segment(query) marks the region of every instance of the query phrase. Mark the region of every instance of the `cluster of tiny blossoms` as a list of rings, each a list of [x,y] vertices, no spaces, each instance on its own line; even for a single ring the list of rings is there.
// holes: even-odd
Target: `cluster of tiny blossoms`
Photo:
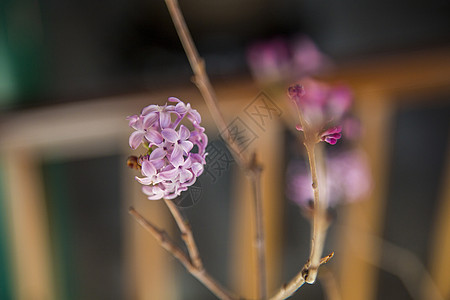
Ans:
[[[343,86],[331,87],[325,84],[313,80],[307,79],[302,82],[302,85],[296,84],[289,87],[288,92],[289,97],[297,107],[303,118],[305,125],[311,130],[318,132],[317,141],[324,141],[332,145],[336,144],[337,140],[341,138],[342,127],[341,125],[343,118],[350,108],[352,100],[352,95],[349,89]],[[296,126],[298,131],[303,131],[302,124]]]
[[[135,131],[130,135],[129,144],[131,148],[135,149],[142,145],[148,150],[146,154],[139,157],[137,163],[144,177],[135,177],[143,186],[143,191],[150,200],[169,199],[174,199],[195,182],[197,177],[201,175],[204,169],[206,153],[205,151],[208,140],[204,132],[204,128],[200,126],[201,120],[200,114],[188,104],[174,97],[167,99],[177,105],[149,105],[142,110],[141,114],[128,117],[129,124]],[[191,125],[191,129],[182,124],[182,121]]]

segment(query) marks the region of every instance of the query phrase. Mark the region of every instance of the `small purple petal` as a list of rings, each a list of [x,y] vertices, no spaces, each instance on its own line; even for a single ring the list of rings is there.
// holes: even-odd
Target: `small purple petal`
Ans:
[[[153,113],[150,113],[144,117],[143,124],[144,127],[147,128],[151,127],[157,120],[158,118],[158,114],[155,112],[151,112]]]
[[[176,143],[177,142],[179,138],[177,133],[174,129],[170,128],[164,128],[161,133],[164,138],[168,141],[172,143]]]
[[[159,178],[163,180],[175,180],[178,175],[179,171],[179,169],[175,168],[170,170],[169,170],[159,173]]]
[[[175,111],[180,114],[185,114],[187,113],[187,109],[185,105],[183,104],[185,103],[179,102],[175,107]]]
[[[157,145],[161,144],[163,140],[163,138],[160,133],[155,130],[151,129],[148,129],[147,133],[145,135],[146,139],[150,142]]]
[[[189,112],[189,117],[190,115],[189,119],[193,122],[195,122],[199,124],[201,123],[201,115],[196,111],[198,110],[192,109]]]
[[[145,177],[141,178],[136,176],[135,179],[140,183],[144,185],[149,185],[153,183],[153,180],[151,178],[147,177]]]
[[[186,160],[185,160],[183,164],[183,168],[186,169],[190,168],[193,162],[192,161],[191,155],[193,154],[189,154],[189,155]]]
[[[144,136],[144,132],[140,131],[135,131],[130,135],[129,142],[130,147],[134,150],[135,149],[142,143],[142,140]]]
[[[159,159],[157,160],[152,160],[152,164],[156,167],[155,168],[159,170],[160,169],[164,167],[165,166],[165,162],[164,159]]]
[[[150,105],[142,109],[142,115],[144,116],[152,112],[157,112],[159,110],[159,106],[157,105]]]
[[[180,145],[182,149],[186,152],[186,155],[193,147],[193,143],[189,141],[183,141],[178,145]]]
[[[322,135],[323,136],[324,136],[336,133],[340,133],[342,130],[342,126],[337,126],[330,128],[323,132]]]
[[[328,144],[335,145],[337,143],[337,139],[329,137],[326,137],[325,140],[325,142],[330,143]]]
[[[169,112],[160,112],[160,126],[161,128],[165,128],[169,127],[169,126],[171,122],[171,117]]]
[[[184,104],[181,100],[175,97],[169,97],[168,100],[169,102],[173,102],[182,103]]]
[[[193,163],[191,168],[195,176],[197,177],[201,175],[204,169],[202,164],[200,163]]]
[[[190,135],[190,131],[189,130],[186,126],[182,125],[181,124],[179,131],[179,138],[180,140],[184,140],[188,139]]]
[[[169,161],[176,167],[183,163],[184,159],[183,158],[183,149],[180,145],[176,144],[175,145],[170,158]]]
[[[154,193],[153,195],[149,195],[148,198],[150,200],[159,200],[163,198],[164,198],[164,191],[160,189],[158,190],[153,189],[153,193]]]
[[[161,148],[155,148],[157,149],[153,150],[151,154],[149,159],[152,160],[159,160],[166,156],[166,151]]]
[[[148,161],[143,161],[142,166],[142,172],[145,176],[150,177],[155,176],[157,174],[157,170],[156,169],[152,163]]]
[[[328,135],[328,137],[336,139],[340,139],[341,138],[341,134],[339,133],[336,133]]]
[[[183,170],[180,170],[180,182],[183,183],[187,182],[187,181],[191,180],[194,175],[189,171],[185,169],[181,169]]]
[[[125,119],[129,120],[129,126],[134,128],[135,123],[136,123],[139,118],[139,116],[137,115],[133,115],[128,117]]]
[[[167,194],[165,194],[164,198],[170,200],[174,199],[179,196],[179,194],[174,192]]]

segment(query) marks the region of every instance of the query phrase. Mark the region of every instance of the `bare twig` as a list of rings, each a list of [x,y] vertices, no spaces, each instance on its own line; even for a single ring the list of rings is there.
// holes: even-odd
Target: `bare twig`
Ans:
[[[261,167],[257,162],[254,155],[252,159],[243,155],[243,150],[236,142],[228,128],[219,108],[217,98],[208,76],[206,72],[204,60],[199,55],[178,4],[178,0],[165,0],[168,9],[194,74],[193,80],[203,97],[221,134],[236,162],[243,169],[250,178],[254,191],[254,205],[256,230],[255,241],[255,246],[257,250],[258,264],[259,273],[258,271],[260,297],[265,298],[266,293],[265,258],[265,244],[263,230],[263,212],[260,181],[261,177]]]
[[[193,234],[189,224],[185,221],[178,208],[171,200],[165,199],[164,200],[175,220],[180,230],[182,239],[185,243],[189,253],[190,259],[191,257],[192,262],[196,268],[200,269],[204,268],[193,236]]]
[[[233,138],[228,128],[218,105],[217,97],[206,72],[204,60],[199,55],[182,14],[177,0],[165,0],[167,6],[180,40],[184,48],[194,74],[193,80],[203,97],[222,136],[227,143],[233,156],[238,164],[247,169],[249,163],[249,159],[243,155],[239,146]]]
[[[256,230],[255,239],[255,246],[257,250],[258,269],[257,271],[259,275],[259,295],[261,299],[266,299],[267,295],[266,285],[265,252],[265,247],[264,240],[265,242],[263,227],[263,212],[261,192],[261,176],[262,168],[258,166],[252,167],[253,171],[251,177],[251,181],[254,194],[255,222],[255,232]],[[254,163],[256,164],[256,155],[254,155],[253,158]]]
[[[285,299],[291,296],[295,293],[295,291],[299,288],[305,283],[309,273],[309,263],[306,263],[300,271],[288,284],[284,284],[275,295],[270,298],[270,300],[280,300]],[[320,260],[320,265],[327,263],[334,255],[334,251],[328,255],[324,257]]]
[[[311,284],[315,282],[320,264],[320,259],[323,251],[328,223],[326,212],[327,205],[326,198],[327,200],[325,186],[326,184],[324,172],[324,158],[322,145],[316,144],[316,140],[311,140],[305,133],[305,145],[307,152],[311,171],[312,183],[314,194],[314,203],[312,231],[311,245],[311,249],[309,261],[309,272],[307,277],[305,278],[306,282]],[[323,184],[319,185],[319,177],[322,183]]]
[[[239,299],[230,292],[226,290],[209,275],[202,267],[200,268],[194,265],[189,258],[170,238],[165,231],[160,229],[143,218],[134,208],[130,207],[129,212],[142,227],[152,234],[155,239],[159,242],[161,246],[165,249],[181,262],[188,271],[204,285],[214,294],[220,299],[230,299],[228,300]]]
[[[294,278],[290,281],[288,285],[282,287],[276,295],[272,299],[284,299],[291,296],[299,288],[306,282],[310,284],[314,283],[317,277],[319,266],[332,258],[335,252],[321,259],[325,241],[328,224],[326,213],[327,204],[326,185],[324,165],[324,158],[322,145],[318,144],[319,141],[317,133],[317,128],[313,128],[304,118],[301,110],[296,105],[301,127],[303,128],[304,138],[304,145],[306,149],[310,166],[312,181],[312,185],[314,193],[314,200],[310,257],[307,263]],[[322,183],[319,186],[319,181]]]

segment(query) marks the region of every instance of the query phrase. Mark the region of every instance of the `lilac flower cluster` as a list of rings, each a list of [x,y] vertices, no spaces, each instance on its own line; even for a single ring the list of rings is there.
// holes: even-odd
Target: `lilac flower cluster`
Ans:
[[[318,132],[318,141],[324,141],[332,145],[336,144],[337,140],[341,138],[342,126],[339,125],[350,108],[352,100],[352,96],[350,90],[344,86],[332,87],[310,79],[304,80],[304,85],[296,84],[288,88],[288,96],[294,103],[302,114],[305,124],[310,130],[314,130]],[[296,126],[298,131],[303,131],[302,124]]]
[[[208,140],[203,127],[200,126],[201,120],[200,114],[188,104],[174,97],[167,99],[177,105],[149,105],[142,110],[141,114],[128,117],[129,124],[135,131],[130,135],[129,144],[131,148],[135,149],[142,145],[148,150],[146,154],[139,157],[138,161],[143,177],[136,177],[137,181],[144,185],[143,190],[150,200],[169,199],[174,199],[194,183],[204,170],[205,158],[207,154],[205,151]],[[180,122],[191,124],[191,130]]]

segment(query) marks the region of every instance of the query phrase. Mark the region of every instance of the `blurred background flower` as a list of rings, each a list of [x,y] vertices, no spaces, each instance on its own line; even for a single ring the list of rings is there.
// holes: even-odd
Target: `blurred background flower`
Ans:
[[[344,204],[360,200],[367,196],[370,190],[372,184],[370,172],[365,154],[360,151],[354,150],[338,150],[329,152],[326,160],[327,172],[327,181],[329,205],[333,207],[339,204]],[[313,192],[309,168],[304,162],[294,161],[289,164],[287,171],[287,194],[290,199],[301,206],[308,206],[313,198]]]

